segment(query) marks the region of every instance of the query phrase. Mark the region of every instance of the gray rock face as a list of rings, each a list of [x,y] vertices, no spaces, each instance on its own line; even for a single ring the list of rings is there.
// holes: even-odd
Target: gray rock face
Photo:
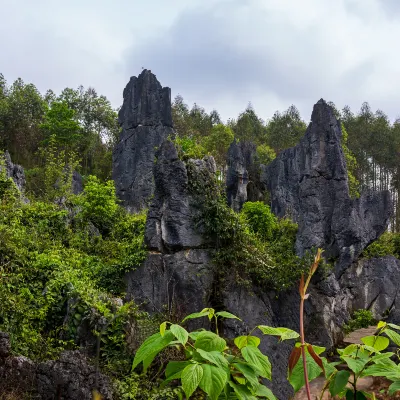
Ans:
[[[119,113],[119,123],[122,129],[119,142],[116,146],[113,153],[113,170],[112,177],[115,181],[117,196],[122,200],[125,207],[132,212],[137,212],[146,207],[154,191],[153,162],[154,164],[156,150],[169,135],[173,135],[171,108],[171,95],[169,87],[162,88],[155,75],[148,70],[144,70],[138,77],[132,77],[124,90],[123,96],[124,100],[123,105]]]
[[[263,197],[260,182],[260,166],[257,161],[255,144],[251,142],[239,142],[233,141],[228,150],[227,162],[228,168],[227,172],[226,185],[227,201],[229,206],[236,211],[240,211],[243,205],[247,201],[258,201]]]
[[[20,165],[14,164],[12,162],[10,155],[8,151],[6,151],[5,154],[5,159],[6,173],[8,178],[12,178],[14,182],[17,187],[21,192],[24,190],[26,181],[25,178],[24,170]]]
[[[83,190],[83,179],[81,175],[76,171],[74,171],[72,177],[72,190],[73,194],[77,195],[81,193]]]
[[[0,393],[5,394],[10,391],[15,394],[18,393],[22,397],[28,393],[35,399],[46,400],[52,400],[56,398],[68,400],[92,400],[92,390],[96,388],[101,394],[105,400],[112,400],[113,396],[112,385],[108,377],[100,373],[96,373],[96,369],[90,364],[85,356],[78,351],[67,351],[61,354],[60,360],[53,360],[36,364],[31,360],[22,356],[10,356],[10,344],[8,335],[0,331]]]
[[[104,400],[113,400],[112,386],[110,380],[105,376],[99,373],[96,377],[96,371],[94,367],[88,363],[88,359],[78,351],[63,352],[59,360],[37,364],[37,388],[42,400],[51,400],[55,399],[57,395],[66,400],[93,400],[92,390],[96,387]]]
[[[187,165],[178,158],[177,152],[172,142],[166,140],[161,146],[157,153],[157,161],[154,166],[155,186],[155,194],[147,216],[145,235],[145,241],[150,251],[147,258],[141,267],[127,275],[128,288],[127,292],[130,298],[134,298],[136,302],[144,304],[145,309],[151,312],[160,312],[166,308],[183,315],[205,307],[209,302],[212,290],[214,271],[210,256],[212,244],[207,241],[201,234],[201,229],[198,225],[198,216],[201,211],[202,204],[197,197],[190,189],[189,185],[188,168],[192,168],[192,174],[199,179],[207,179],[208,174],[215,174],[215,163],[213,157],[206,157],[202,160],[189,160]]]
[[[167,140],[162,145],[157,154],[157,161],[154,168],[156,191],[148,213],[145,235],[146,244],[150,250],[173,252],[179,250],[205,247],[206,243],[200,232],[196,222],[201,208],[198,199],[193,196],[189,190],[188,172],[185,163],[179,159],[173,143]],[[200,178],[202,170],[206,169],[215,174],[215,163],[212,157],[207,157],[203,160],[193,160],[188,162],[195,170],[194,174]]]
[[[345,159],[341,145],[342,134],[340,124],[335,117],[331,108],[322,98],[314,107],[312,119],[305,135],[297,146],[281,152],[273,162],[263,169],[262,180],[270,193],[272,211],[280,217],[288,215],[299,224],[296,246],[300,255],[314,246],[324,248],[326,258],[337,257],[336,272],[339,277],[351,263],[356,260],[366,246],[378,238],[386,229],[393,210],[389,192],[377,192],[363,193],[359,199],[351,200],[349,194]]]

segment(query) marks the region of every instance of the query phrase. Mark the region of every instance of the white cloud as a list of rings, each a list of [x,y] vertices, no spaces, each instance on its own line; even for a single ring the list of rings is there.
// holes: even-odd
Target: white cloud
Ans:
[[[305,119],[309,118],[314,103],[321,97],[333,101],[340,107],[349,104],[356,111],[363,101],[369,101],[373,109],[382,108],[393,120],[400,112],[400,78],[397,70],[400,60],[397,50],[397,39],[400,35],[400,3],[396,0],[212,0],[204,1],[170,0],[135,1],[81,0],[60,1],[0,0],[4,17],[0,26],[1,61],[0,69],[9,81],[21,76],[24,80],[33,82],[43,91],[49,88],[58,91],[67,86],[93,86],[118,106],[122,100],[122,90],[131,75],[137,75],[143,67],[151,69],[165,86],[171,86],[174,95],[180,92],[189,103],[197,102],[208,109],[217,108],[224,118],[235,117],[250,101],[263,119],[271,116],[276,109],[284,109],[293,103],[298,106]]]

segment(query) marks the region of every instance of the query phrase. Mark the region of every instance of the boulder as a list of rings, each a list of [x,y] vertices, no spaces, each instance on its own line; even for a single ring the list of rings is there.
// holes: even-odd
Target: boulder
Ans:
[[[90,364],[86,356],[79,351],[67,351],[63,352],[58,360],[52,360],[40,363],[36,363],[24,356],[11,356],[10,349],[10,342],[8,334],[0,331],[0,394],[12,393],[15,397],[17,393],[22,399],[28,394],[33,398],[43,400],[63,399],[68,400],[92,400],[92,390],[97,389],[103,397],[104,400],[113,400],[113,395],[112,383],[109,378],[97,371],[95,367]]]
[[[171,101],[171,93],[169,88],[161,86],[155,75],[148,70],[144,70],[138,77],[132,77],[123,92],[124,101],[119,113],[118,121],[122,129],[119,140],[113,151],[113,166],[112,177],[115,182],[117,195],[127,209],[131,212],[137,212],[147,207],[150,199],[154,192],[153,164],[155,160],[155,153],[167,137],[174,134],[172,126]]]

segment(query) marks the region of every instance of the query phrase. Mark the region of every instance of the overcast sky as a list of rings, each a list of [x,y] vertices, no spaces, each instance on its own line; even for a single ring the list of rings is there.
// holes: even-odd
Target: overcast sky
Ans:
[[[171,87],[173,97],[179,92],[189,104],[196,102],[209,110],[216,108],[223,118],[235,117],[251,102],[260,117],[267,119],[277,110],[283,110],[292,104],[296,105],[305,119],[309,120],[313,104],[321,98],[335,102],[340,109],[347,104],[357,111],[363,101],[369,101],[373,109],[383,109],[392,120],[400,115],[400,0],[128,0],[0,0],[1,19],[0,26],[0,69],[10,84],[17,76],[33,83],[43,92],[50,87],[57,93],[66,87],[93,86],[98,92],[107,96],[116,108],[122,104],[122,91],[130,76],[139,74],[143,66],[156,74],[162,85]]]

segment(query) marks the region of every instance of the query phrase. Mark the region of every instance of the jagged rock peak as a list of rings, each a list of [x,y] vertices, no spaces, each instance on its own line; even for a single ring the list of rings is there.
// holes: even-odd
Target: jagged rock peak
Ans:
[[[14,182],[17,187],[22,193],[23,189],[24,191],[26,179],[25,181],[25,175],[23,167],[12,162],[11,157],[8,151],[5,151],[4,156],[5,162],[6,174],[8,178],[12,178]]]
[[[132,77],[124,90],[124,102],[119,114],[119,122],[122,128],[120,140],[116,145],[113,152],[113,166],[112,177],[115,182],[117,195],[129,212],[137,212],[147,207],[154,190],[154,184],[153,167],[156,149],[160,147],[166,138],[175,134],[172,126],[171,103],[171,94],[169,88],[163,88],[153,73],[145,69],[138,77]]]
[[[323,247],[327,257],[337,258],[336,271],[339,275],[358,257],[366,246],[376,239],[386,230],[393,208],[389,192],[367,192],[362,194],[359,199],[350,199],[346,163],[341,144],[342,135],[340,123],[336,118],[331,107],[321,98],[314,106],[310,123],[304,136],[295,147],[282,151],[274,161],[263,169],[262,180],[270,192],[272,211],[280,217],[288,215],[299,224],[296,246],[300,255],[313,247]]]
[[[162,87],[154,74],[150,70],[144,69],[138,77],[134,76],[130,78],[130,80],[124,90],[123,95],[124,100],[123,105],[119,112],[118,120],[123,129],[130,129],[135,128],[140,125],[149,126],[162,125],[172,127],[171,100],[171,90],[167,87]]]
[[[262,199],[262,191],[260,185],[260,166],[257,160],[256,147],[255,143],[243,141],[239,142],[234,140],[228,149],[227,162],[228,169],[227,170],[226,187],[227,199],[228,205],[238,212],[246,201],[257,201]]]

